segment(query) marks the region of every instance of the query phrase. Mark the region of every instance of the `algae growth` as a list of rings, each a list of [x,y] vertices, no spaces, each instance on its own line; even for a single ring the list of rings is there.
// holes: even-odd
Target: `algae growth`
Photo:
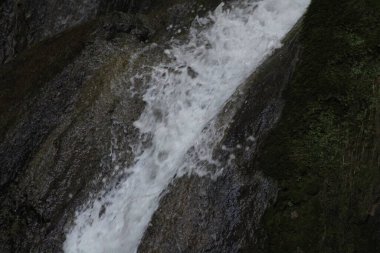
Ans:
[[[284,94],[287,102],[281,120],[262,148],[259,164],[267,175],[277,180],[279,185],[279,192],[276,204],[268,210],[263,223],[265,244],[260,246],[263,252],[327,252],[331,253],[344,252],[380,252],[379,210],[380,184],[379,149],[380,41],[380,2],[376,0],[345,1],[331,0],[321,0],[312,2],[304,21],[301,35],[302,53],[293,78]]]

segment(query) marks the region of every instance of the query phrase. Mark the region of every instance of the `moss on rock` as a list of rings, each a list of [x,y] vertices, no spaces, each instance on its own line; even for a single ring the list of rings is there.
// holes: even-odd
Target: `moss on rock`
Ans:
[[[301,37],[303,52],[297,67],[294,77],[284,95],[287,101],[282,118],[277,127],[264,145],[259,160],[260,166],[267,175],[277,180],[279,184],[279,193],[277,203],[267,211],[264,221],[265,252],[327,252],[331,253],[344,252],[380,252],[378,239],[380,225],[375,223],[375,217],[380,212],[377,203],[380,196],[379,138],[380,34],[380,5],[378,0],[321,0],[312,2],[304,21]]]

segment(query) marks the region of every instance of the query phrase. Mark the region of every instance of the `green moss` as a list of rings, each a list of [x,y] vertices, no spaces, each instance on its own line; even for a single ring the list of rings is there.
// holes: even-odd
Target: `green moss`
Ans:
[[[380,5],[378,0],[349,0],[345,1],[331,0],[314,0],[311,5],[305,18],[301,35],[303,52],[294,77],[284,95],[287,101],[282,118],[274,131],[264,145],[259,161],[265,173],[279,182],[280,190],[277,203],[265,214],[264,227],[267,236],[266,245],[266,252],[280,253],[285,252],[332,252],[361,252],[366,253],[377,252],[379,245],[374,235],[376,228],[368,221],[369,211],[376,200],[375,192],[380,185],[379,151],[377,127],[379,123],[376,114],[379,110],[380,41]]]

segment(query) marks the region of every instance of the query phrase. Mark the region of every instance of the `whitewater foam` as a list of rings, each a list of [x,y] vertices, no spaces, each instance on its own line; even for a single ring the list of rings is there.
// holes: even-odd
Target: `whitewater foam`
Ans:
[[[176,43],[165,52],[171,60],[153,68],[147,90],[143,98],[147,104],[141,116],[134,124],[139,130],[142,138],[150,138],[148,147],[140,145],[136,150],[136,157],[134,165],[126,169],[129,175],[125,180],[103,197],[93,201],[89,207],[78,212],[75,219],[75,224],[67,234],[63,248],[66,253],[84,253],[135,252],[154,212],[158,209],[160,197],[172,180],[179,172],[191,167],[191,160],[184,158],[191,148],[196,148],[200,158],[213,163],[211,145],[197,145],[201,135],[236,90],[273,51],[281,46],[281,41],[303,14],[311,0],[268,0],[258,1],[241,0],[225,9],[222,4],[206,18],[198,18],[189,32],[189,40],[183,44]],[[221,133],[217,130],[209,127],[208,134],[213,138]]]

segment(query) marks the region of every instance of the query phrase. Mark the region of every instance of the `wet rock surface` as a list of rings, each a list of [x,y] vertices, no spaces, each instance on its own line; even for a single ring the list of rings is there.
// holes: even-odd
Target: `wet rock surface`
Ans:
[[[0,43],[1,47],[0,56],[0,63],[8,62],[16,55],[28,47],[69,28],[94,18],[97,12],[97,5],[98,0],[84,0],[44,1],[24,0],[19,1],[11,0],[5,0],[0,3]]]
[[[144,66],[161,60],[163,49],[159,46],[147,48],[146,40],[160,41],[164,47],[167,36],[160,34],[178,13],[184,14],[182,25],[190,25],[189,11],[183,12],[185,5],[169,1],[165,6],[177,6],[166,11],[138,15],[121,12],[108,13],[115,7],[110,3],[110,8],[103,14],[89,21],[82,19],[79,26],[74,22],[53,32],[49,36],[64,28],[65,31],[31,46],[45,35],[20,48],[17,57],[0,67],[0,166],[1,170],[0,181],[0,252],[61,252],[66,226],[72,219],[75,210],[89,198],[88,194],[102,189],[108,177],[113,177],[115,165],[126,166],[131,160],[131,144],[136,136],[136,131],[132,125],[145,107],[138,92],[141,87],[135,87],[136,96],[132,96],[129,79],[131,73],[135,73]],[[45,20],[43,15],[35,14],[41,18],[40,23],[59,22],[53,18],[49,21]],[[10,12],[0,20],[13,19],[14,15]],[[9,30],[12,34],[16,34],[18,28],[10,25]],[[118,148],[117,157],[109,155]],[[23,30],[30,26],[23,23]],[[10,4],[9,0],[0,4]],[[44,3],[40,4],[45,7],[50,5]],[[15,46],[11,44],[3,48]]]
[[[378,191],[380,183],[379,87],[380,48],[378,42],[380,38],[380,30],[374,29],[380,21],[380,3],[376,1],[331,1],[320,0],[312,2],[305,17],[300,38],[303,50],[293,78],[284,94],[286,102],[281,120],[265,142],[258,158],[258,166],[264,173],[277,181],[279,185],[277,203],[268,209],[263,220],[264,231],[260,246],[255,252],[329,252],[380,252],[379,238],[378,207]]]
[[[195,176],[185,177],[175,180],[162,200],[159,209],[155,214],[140,246],[139,252],[251,252],[256,242],[256,232],[260,225],[260,221],[265,209],[275,201],[277,193],[277,186],[275,182],[264,176],[255,165],[256,152],[259,152],[261,143],[265,138],[280,116],[283,104],[281,97],[282,92],[293,73],[299,50],[296,29],[288,38],[286,46],[276,52],[252,77],[238,92],[237,105],[226,105],[226,110],[233,108],[236,112],[219,146],[214,152],[216,157],[225,167],[223,173],[216,179]]]
[[[127,61],[123,62],[119,57],[130,58],[131,48],[139,48],[140,41],[134,37],[124,38],[122,45],[115,41],[107,41],[108,31],[96,25],[75,28],[85,30],[86,37],[80,37],[79,52],[75,50],[75,57],[62,61],[55,71],[54,64],[60,60],[60,53],[51,55],[53,60],[50,68],[39,62],[39,55],[50,45],[59,44],[59,51],[65,43],[69,43],[68,53],[75,48],[69,45],[78,36],[75,29],[45,44],[36,54],[15,65],[21,67],[25,63],[26,67],[42,64],[30,76],[16,75],[3,85],[17,84],[26,90],[24,94],[8,97],[9,102],[18,101],[14,104],[3,103],[1,155],[1,242],[2,252],[38,252],[56,252],[60,250],[62,238],[63,226],[59,221],[74,206],[76,201],[101,184],[102,174],[110,173],[111,165],[109,154],[112,132],[118,129],[117,121],[132,122],[137,118],[142,107],[141,102],[130,99],[128,104],[121,105],[119,101],[124,95],[113,81],[113,74],[123,70]],[[129,112],[126,118],[116,109],[122,107]],[[46,68],[52,71],[50,80],[40,80],[46,78]],[[58,239],[53,238],[58,227],[61,232]],[[29,73],[24,69],[14,69],[24,74]]]
[[[215,151],[215,157],[227,166],[217,179],[192,175],[176,179],[165,194],[141,243],[139,252],[308,252],[378,252],[380,231],[379,150],[379,102],[374,102],[379,97],[378,60],[379,52],[377,26],[379,19],[375,11],[380,7],[375,0],[345,3],[344,24],[335,22],[340,15],[310,15],[308,26],[300,26],[289,36],[284,48],[276,52],[249,80],[226,108],[235,111],[223,138]],[[150,0],[66,0],[62,1],[4,0],[0,2],[0,140],[0,252],[61,252],[65,230],[70,225],[75,211],[94,193],[103,188],[109,178],[116,178],[114,167],[128,166],[132,159],[131,145],[137,136],[133,123],[144,109],[139,85],[133,92],[129,84],[130,75],[143,66],[161,61],[164,45],[178,29],[188,26],[196,13],[204,13],[221,1],[185,0],[154,1]],[[314,1],[313,10],[318,14],[327,9],[338,12],[342,10],[340,1]],[[157,42],[156,47],[147,47],[148,42]],[[325,33],[337,35],[324,40]],[[345,91],[341,80],[350,85]],[[345,128],[354,134],[345,135]],[[285,104],[285,115],[280,117]],[[173,30],[166,28],[173,23]],[[320,43],[321,48],[311,46]],[[339,154],[332,159],[330,154]],[[333,115],[344,115],[333,119]]]
[[[11,61],[15,56],[34,45],[59,33],[78,25],[86,23],[94,20],[98,17],[109,13],[120,12],[132,14],[140,13],[149,14],[150,19],[156,19],[152,24],[158,23],[164,25],[169,21],[178,25],[183,25],[188,22],[187,18],[192,10],[197,10],[202,3],[204,10],[209,10],[211,7],[220,2],[219,0],[208,1],[200,0],[170,0],[162,1],[142,0],[138,1],[132,0],[37,0],[5,0],[0,2],[0,64]]]

